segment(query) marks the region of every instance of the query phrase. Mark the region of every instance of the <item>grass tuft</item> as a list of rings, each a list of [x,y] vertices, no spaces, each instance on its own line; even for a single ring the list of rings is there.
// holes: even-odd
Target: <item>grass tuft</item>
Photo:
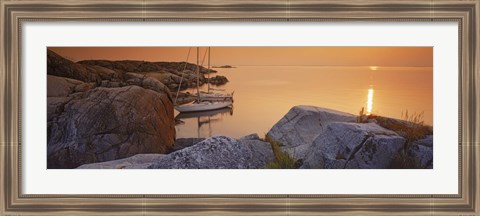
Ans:
[[[408,143],[424,138],[427,135],[433,134],[433,127],[425,125],[423,120],[424,114],[423,112],[416,114],[418,113],[409,114],[408,110],[402,113],[402,120],[393,119],[380,116],[372,114],[369,115],[365,114],[364,108],[362,107],[357,118],[356,123],[367,123],[371,121],[375,122],[380,126],[390,130],[394,131],[406,139]]]
[[[411,143],[412,142],[423,138],[428,135],[433,134],[433,128],[430,126],[424,125],[423,116],[423,112],[416,114],[416,113],[409,115],[408,110],[402,113],[402,117],[403,121],[385,118],[377,117],[376,119],[378,124],[383,127],[390,130],[394,131],[406,139],[407,143]]]
[[[363,106],[359,112],[359,116],[358,114],[356,122],[359,123],[367,123],[369,118],[369,114],[368,116],[365,112],[365,110]]]
[[[383,127],[394,131],[406,139],[404,147],[396,156],[390,164],[390,168],[397,169],[412,169],[417,167],[415,160],[408,152],[413,142],[423,138],[425,138],[425,136],[433,134],[433,128],[430,126],[424,125],[423,116],[423,112],[416,114],[418,113],[409,114],[408,110],[404,111],[406,112],[402,112],[402,117],[403,121],[396,120],[390,120],[383,118],[377,119],[378,124]]]
[[[365,114],[364,108],[362,107],[357,118],[357,123],[363,123],[374,122],[380,126],[387,129],[391,130],[395,132],[399,135],[405,138],[405,145],[398,153],[392,161],[389,168],[396,169],[409,169],[416,168],[415,160],[408,152],[413,142],[424,138],[428,135],[434,134],[432,126],[424,125],[424,112],[411,114],[408,111],[402,112],[402,120],[388,118],[372,114],[369,115]],[[341,157],[341,155],[337,155],[337,157]]]
[[[295,160],[292,156],[286,152],[283,152],[279,147],[283,145],[282,144],[274,140],[270,137],[267,134],[265,137],[265,141],[270,143],[274,154],[275,159],[267,164],[266,167],[268,169],[296,169],[300,167],[301,166],[300,161]]]

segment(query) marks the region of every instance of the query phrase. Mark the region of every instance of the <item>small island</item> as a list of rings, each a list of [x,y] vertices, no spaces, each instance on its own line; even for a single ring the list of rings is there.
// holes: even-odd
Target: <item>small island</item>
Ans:
[[[224,65],[220,66],[212,66],[212,68],[236,68],[234,66],[228,65]]]

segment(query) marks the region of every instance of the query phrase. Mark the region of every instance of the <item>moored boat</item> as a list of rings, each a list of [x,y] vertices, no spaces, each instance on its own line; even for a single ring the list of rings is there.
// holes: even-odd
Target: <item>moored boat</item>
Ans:
[[[200,75],[199,71],[200,67],[199,62],[199,49],[197,46],[197,98],[194,102],[186,104],[180,105],[175,105],[175,109],[180,112],[195,112],[213,110],[219,109],[231,106],[233,103],[233,94],[226,94],[210,93],[202,94],[199,90],[199,79]],[[210,47],[209,50],[209,63],[208,69],[210,69]],[[178,97],[178,91],[177,94]],[[210,85],[209,88],[210,90]]]
[[[205,101],[197,102],[197,101],[187,104],[180,105],[175,107],[176,110],[180,112],[195,112],[213,110],[219,109],[231,106],[232,105],[232,101]]]
[[[225,101],[229,100],[233,102],[233,92],[230,94],[227,93],[227,94],[211,92],[211,90],[220,91],[226,91],[223,89],[219,89],[211,88],[210,85],[210,81],[208,81],[208,88],[207,86],[208,92],[200,92],[198,93],[200,98],[203,100],[210,101]],[[210,56],[211,50],[212,49],[208,48],[208,70],[210,70]],[[210,80],[210,74],[207,74],[208,76],[207,80]]]

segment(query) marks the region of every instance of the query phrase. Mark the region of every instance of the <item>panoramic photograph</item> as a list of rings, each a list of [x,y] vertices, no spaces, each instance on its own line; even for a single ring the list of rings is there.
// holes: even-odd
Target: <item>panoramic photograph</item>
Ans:
[[[213,47],[48,47],[46,51],[47,71],[47,169],[433,169],[433,47]]]

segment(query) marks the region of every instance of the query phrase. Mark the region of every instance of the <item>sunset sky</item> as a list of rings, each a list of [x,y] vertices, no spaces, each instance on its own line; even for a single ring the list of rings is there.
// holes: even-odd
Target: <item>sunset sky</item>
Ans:
[[[270,121],[265,122],[264,128],[270,127],[294,105],[304,104],[330,108],[350,113],[357,114],[361,107],[367,107],[367,112],[402,119],[401,113],[407,110],[412,113],[424,113],[425,124],[433,125],[433,47],[211,47],[211,64],[216,66],[227,65],[240,66],[234,69],[220,70],[220,75],[225,75],[231,81],[224,88],[230,92],[235,91],[237,116],[247,120],[251,116],[270,116]],[[49,49],[64,57],[73,61],[90,60],[128,60],[177,62],[186,60],[190,47],[50,47]],[[196,47],[192,47],[188,62],[196,63]],[[200,62],[205,53],[207,47],[200,47]],[[267,107],[268,113],[254,114],[262,110],[255,107]],[[300,66],[326,66],[324,67],[298,67]],[[207,61],[202,65],[207,67]],[[257,104],[250,109],[251,104]],[[242,109],[242,103],[246,104]],[[266,131],[256,131],[262,133]]]
[[[433,63],[433,47],[211,47],[211,65],[224,65],[226,64],[239,66],[244,65],[301,65],[306,66],[310,65],[327,66],[392,66],[415,67],[432,67]],[[78,61],[92,59],[115,60],[170,61],[185,61],[187,57],[189,47],[49,47],[49,49],[73,61]],[[196,59],[196,52],[194,47],[188,61],[194,63]],[[205,47],[200,48],[200,56],[204,55]]]

